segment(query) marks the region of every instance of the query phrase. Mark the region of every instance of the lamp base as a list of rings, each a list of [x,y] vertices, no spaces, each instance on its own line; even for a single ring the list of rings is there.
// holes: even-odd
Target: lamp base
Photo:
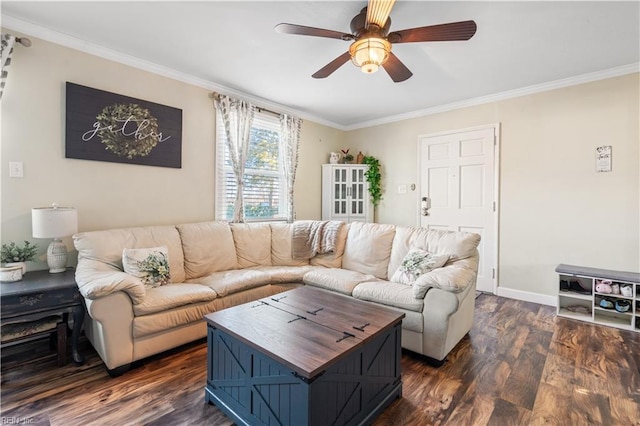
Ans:
[[[49,270],[50,273],[58,273],[65,272],[68,258],[67,250],[66,245],[59,239],[57,238],[52,241],[48,247],[47,252],[47,263],[50,269]]]

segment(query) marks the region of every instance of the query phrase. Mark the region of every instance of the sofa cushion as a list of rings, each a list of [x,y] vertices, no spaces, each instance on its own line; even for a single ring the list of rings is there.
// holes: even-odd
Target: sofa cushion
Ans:
[[[412,242],[415,234],[419,228],[402,226],[396,226],[396,231],[394,236],[388,268],[388,276],[391,278],[401,265],[402,262],[405,256],[409,251],[412,246]]]
[[[273,266],[301,266],[308,265],[309,261],[306,259],[292,259],[292,225],[288,223],[271,223],[271,262]]]
[[[245,224],[241,224],[233,223],[231,227],[236,250],[238,268],[248,268],[258,266],[271,266],[271,226],[267,223]]]
[[[449,231],[420,228],[414,233],[411,245],[428,251],[432,253],[438,253],[449,254],[452,261],[469,258],[477,254],[477,249],[481,238],[480,234],[460,231]]]
[[[421,249],[411,249],[405,256],[402,261],[401,264],[393,275],[390,281],[410,285],[420,276],[444,265],[450,257],[446,254],[433,254]]]
[[[124,249],[122,255],[123,268],[126,273],[140,279],[146,286],[156,287],[170,283],[170,269],[168,261],[168,250],[166,246],[161,247],[130,249]]]
[[[359,283],[367,281],[374,280],[374,276],[360,273],[360,272],[334,268],[319,268],[308,272],[304,275],[303,280],[305,284],[334,291],[348,295],[351,295],[353,290]]]
[[[408,310],[416,312],[422,312],[423,308],[423,300],[414,298],[412,287],[402,284],[379,280],[377,281],[364,282],[356,286],[353,290],[353,297],[359,299]]]
[[[258,286],[270,284],[271,277],[266,273],[255,269],[241,269],[239,270],[223,271],[214,273],[204,277],[192,279],[186,282],[201,284],[209,287],[215,291],[221,297]]]
[[[437,230],[431,230],[424,228],[397,226],[393,242],[390,259],[388,267],[388,273],[391,277],[399,267],[404,257],[411,248],[419,248],[435,254],[446,254],[450,257],[449,261],[453,262],[457,260],[464,259],[475,255],[477,247],[480,241],[480,235],[475,233]]]
[[[477,278],[477,270],[479,257],[476,255],[469,258],[458,260],[442,268],[441,267],[419,277],[412,285],[413,289],[414,297],[420,299],[424,298],[429,288],[437,288],[457,293],[465,290],[468,286],[473,284]]]
[[[145,248],[163,246],[167,246],[171,276],[171,282],[178,283],[185,281],[184,258],[180,236],[175,226],[148,226],[144,227],[127,228],[79,233],[73,236],[75,246],[78,251],[78,261],[77,274],[84,266],[83,260],[97,261],[106,265],[108,269],[123,271],[122,252],[124,248]],[[91,268],[95,270],[95,265],[90,262]]]
[[[335,249],[333,253],[321,254],[317,255],[310,259],[309,263],[314,266],[320,266],[328,268],[341,268],[348,233],[350,225],[346,223],[340,230],[338,234]]]
[[[169,330],[195,322],[202,322],[205,315],[215,311],[215,306],[217,299],[215,300],[189,304],[169,309],[146,315],[133,317],[133,334],[134,338],[139,338],[152,335],[158,333],[165,333]]]
[[[186,279],[198,278],[216,272],[237,269],[237,260],[233,236],[229,224],[224,222],[204,222],[200,223],[184,224],[176,226],[181,238],[184,255],[184,263]]]
[[[195,284],[169,284],[153,288],[147,288],[146,295],[141,303],[133,306],[135,316],[142,316],[171,309],[180,306],[195,303],[214,300],[217,296],[216,292],[209,287]]]
[[[382,224],[354,222],[349,228],[342,264],[342,268],[360,272],[364,274],[370,274],[381,279],[387,279],[388,275],[387,269],[391,253],[392,244],[395,232],[395,226]]]
[[[270,283],[301,283],[304,275],[311,270],[316,268],[309,265],[304,266],[264,266],[253,268],[252,269],[263,272],[269,276]]]

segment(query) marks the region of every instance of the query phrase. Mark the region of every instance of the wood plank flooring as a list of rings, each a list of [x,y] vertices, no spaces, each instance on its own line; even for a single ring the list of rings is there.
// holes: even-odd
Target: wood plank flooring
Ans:
[[[458,345],[441,368],[430,367],[418,354],[403,352],[403,398],[395,401],[376,421],[374,425],[640,425],[640,334],[555,317],[555,308],[482,294],[476,301],[474,328]],[[204,387],[206,378],[206,342],[200,341],[143,361],[135,368],[118,378],[110,378],[98,356],[84,338],[80,347],[87,360],[83,366],[57,367],[55,353],[44,340],[5,349],[2,353],[0,396],[0,424],[70,425],[233,425],[216,407],[204,403]]]

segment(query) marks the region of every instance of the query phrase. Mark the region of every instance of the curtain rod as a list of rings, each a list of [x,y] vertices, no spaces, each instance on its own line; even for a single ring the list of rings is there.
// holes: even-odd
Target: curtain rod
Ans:
[[[262,107],[256,106],[256,109],[261,112],[271,113],[271,114],[279,116],[283,114],[283,113],[278,112],[271,110]],[[219,100],[219,98],[221,94],[217,92],[210,92],[209,97],[215,100]]]

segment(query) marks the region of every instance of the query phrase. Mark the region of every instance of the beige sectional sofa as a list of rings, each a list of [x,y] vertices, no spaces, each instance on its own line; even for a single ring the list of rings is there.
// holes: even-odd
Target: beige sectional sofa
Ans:
[[[86,232],[74,235],[74,243],[79,253],[76,280],[85,301],[88,314],[84,330],[111,374],[120,374],[133,362],[206,336],[206,327],[203,317],[208,313],[269,296],[303,285],[310,285],[394,308],[406,314],[402,327],[402,347],[441,362],[472,326],[477,272],[479,234],[441,231],[372,223],[345,224],[339,232],[335,251],[305,260],[293,259],[291,253],[292,224],[278,223],[236,224],[209,222],[166,226],[154,226]],[[166,246],[171,279],[169,284],[156,287],[145,286],[141,280],[123,271],[122,250]],[[445,266],[420,276],[411,286],[389,281],[412,246],[450,256]]]

